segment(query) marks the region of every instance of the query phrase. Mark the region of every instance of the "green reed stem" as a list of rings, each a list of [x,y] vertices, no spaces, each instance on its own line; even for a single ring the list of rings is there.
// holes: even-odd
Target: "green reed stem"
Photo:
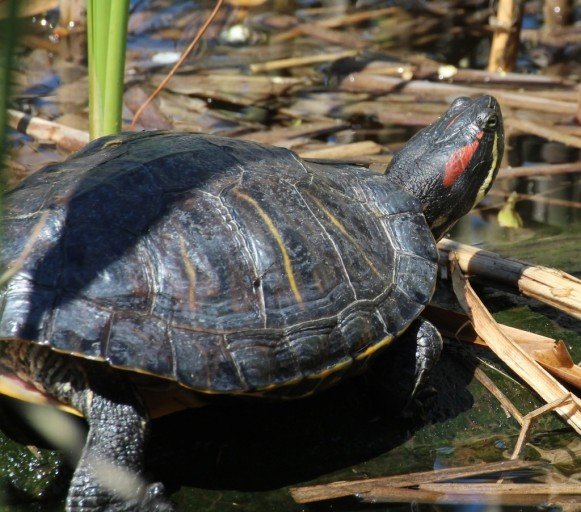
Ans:
[[[96,138],[108,134],[115,133],[121,129],[124,82],[125,54],[128,18],[129,14],[129,0],[88,0],[87,5],[88,40],[89,84],[89,129],[91,138]]]

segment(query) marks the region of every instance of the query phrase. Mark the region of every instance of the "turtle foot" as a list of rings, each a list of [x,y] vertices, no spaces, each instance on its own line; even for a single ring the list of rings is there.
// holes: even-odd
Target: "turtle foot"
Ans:
[[[176,508],[174,506],[167,498],[165,494],[164,484],[158,483],[149,484],[146,489],[142,500],[134,510],[136,510],[147,512],[175,512]]]
[[[94,493],[85,493],[83,497],[69,498],[66,509],[67,512],[176,512],[176,507],[166,498],[164,486],[160,483],[154,483],[148,485],[140,492],[138,497],[126,500],[103,493],[96,489]]]
[[[141,494],[139,498],[106,509],[112,512],[176,512],[175,506],[167,499],[164,486],[160,482],[147,485]]]
[[[411,324],[407,330],[382,357],[375,361],[371,375],[387,391],[386,398],[386,404],[391,410],[398,411],[403,417],[422,417],[422,409],[433,392],[429,387],[429,376],[442,351],[442,339],[436,328],[424,319],[420,318]]]

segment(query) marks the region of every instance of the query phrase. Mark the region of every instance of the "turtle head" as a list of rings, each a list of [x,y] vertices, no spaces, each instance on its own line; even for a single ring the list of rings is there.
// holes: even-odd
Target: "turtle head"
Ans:
[[[435,122],[418,133],[395,155],[386,175],[422,202],[424,214],[437,241],[464,215],[484,197],[490,188],[498,170],[504,147],[504,136],[502,118],[498,103],[492,96],[483,96],[476,99],[457,98],[446,112]]]

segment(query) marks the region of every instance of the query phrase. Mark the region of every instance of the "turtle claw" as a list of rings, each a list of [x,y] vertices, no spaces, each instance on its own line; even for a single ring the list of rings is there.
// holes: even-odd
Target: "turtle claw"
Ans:
[[[121,500],[119,496],[114,497],[98,491],[91,496],[85,491],[85,495],[81,498],[68,500],[66,512],[100,512],[105,510],[108,512],[176,512],[176,507],[166,498],[164,486],[160,483],[154,483],[148,485],[140,492],[138,497]]]
[[[166,498],[164,485],[160,483],[148,484],[140,493],[139,497],[120,503],[108,505],[106,509],[109,512],[176,512],[175,506]],[[99,511],[104,508],[98,508]],[[86,512],[83,508],[82,512]]]
[[[440,357],[443,346],[443,341],[441,335],[433,325],[423,318],[418,318],[412,325],[410,329],[410,334],[416,337],[416,355],[415,378],[414,388],[409,399],[416,397],[426,385],[431,371]]]
[[[418,318],[396,342],[384,358],[378,360],[374,366],[373,375],[388,392],[387,403],[390,409],[398,411],[404,417],[422,417],[422,405],[419,406],[430,393],[428,388],[429,376],[442,351],[442,339],[435,327],[424,319]]]
[[[176,509],[172,503],[166,498],[165,489],[162,483],[159,482],[150,484],[146,487],[143,499],[136,510],[147,512],[175,512]]]

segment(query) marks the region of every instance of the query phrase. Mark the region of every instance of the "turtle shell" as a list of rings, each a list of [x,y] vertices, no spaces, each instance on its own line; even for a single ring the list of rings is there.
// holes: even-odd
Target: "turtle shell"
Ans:
[[[289,150],[206,135],[151,132],[121,134],[99,139],[61,164],[47,167],[30,177],[6,196],[1,264],[6,267],[20,258],[16,274],[0,294],[0,339],[23,339],[86,358],[106,361],[113,366],[176,381],[187,388],[206,393],[277,393],[300,396],[363,366],[365,360],[405,330],[430,299],[435,285],[437,250],[418,201],[380,175],[358,167],[325,165],[304,161]]]

